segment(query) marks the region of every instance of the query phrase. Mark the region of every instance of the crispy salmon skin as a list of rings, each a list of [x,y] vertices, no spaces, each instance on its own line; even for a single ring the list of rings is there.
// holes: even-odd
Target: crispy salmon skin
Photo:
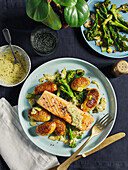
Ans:
[[[54,94],[47,91],[44,91],[42,95],[37,102],[37,103],[50,112],[56,116],[57,116],[63,119],[67,122],[71,124],[72,124],[72,117],[68,111],[67,110],[67,105],[70,105],[68,104],[70,103],[65,100],[59,97]],[[94,118],[93,117],[93,116],[86,112],[83,112],[83,111],[79,109],[79,113],[81,116],[82,117],[81,126],[80,130],[88,130],[90,127],[92,123]]]

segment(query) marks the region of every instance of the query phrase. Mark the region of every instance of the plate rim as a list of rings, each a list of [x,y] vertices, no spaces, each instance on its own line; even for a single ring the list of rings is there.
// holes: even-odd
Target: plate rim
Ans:
[[[89,47],[94,50],[97,53],[101,55],[106,57],[113,58],[113,59],[120,59],[120,58],[125,58],[128,57],[128,51],[127,51],[127,54],[125,54],[117,57],[117,58],[116,55],[115,56],[109,55],[110,53],[108,55],[107,54],[103,54],[103,52],[97,51],[95,48],[93,48],[93,46],[90,45],[90,43],[89,43],[90,41],[87,40],[85,34],[84,34],[84,31],[83,32],[84,24],[80,27],[82,35],[85,41],[85,40]],[[93,0],[89,0],[87,2],[88,6]],[[116,54],[116,53],[115,54]]]
[[[43,66],[56,61],[68,60],[72,60],[84,63],[89,65],[93,67],[98,70],[101,75],[105,78],[111,89],[113,93],[114,99],[115,108],[114,108],[115,110],[114,115],[115,113],[114,118],[114,119],[110,128],[108,131],[106,136],[95,146],[90,149],[86,152],[84,150],[84,154],[85,153],[89,152],[100,145],[107,137],[110,133],[115,123],[115,122],[117,115],[117,100],[115,92],[113,87],[111,83],[107,77],[94,65],[89,62],[82,60],[84,59],[74,58],[65,57],[63,58],[51,59],[51,60],[44,63],[39,66],[28,76],[23,85],[20,91],[19,97],[18,100],[18,114],[20,122],[21,125],[24,131],[24,132],[27,136],[31,142],[35,144],[35,146],[39,147],[40,149],[49,153],[57,156],[61,156],[68,157],[72,155],[70,154],[71,155],[67,154],[63,154],[63,155],[58,153],[54,153],[50,151],[45,150],[45,148],[42,148],[36,144],[36,142],[31,139],[27,134],[25,130],[25,127],[22,125],[21,120],[21,114],[19,114],[20,112],[20,107],[19,105],[21,98],[22,91],[24,87],[26,82],[28,79],[32,74]],[[78,154],[80,155],[82,151]]]

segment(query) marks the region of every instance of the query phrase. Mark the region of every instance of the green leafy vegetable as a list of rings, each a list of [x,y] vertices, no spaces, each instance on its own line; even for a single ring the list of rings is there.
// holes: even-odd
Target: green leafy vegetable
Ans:
[[[39,97],[40,96],[32,93],[28,93],[26,97],[28,99],[38,99]]]
[[[26,11],[28,16],[32,19],[38,22],[42,22],[43,23],[49,27],[55,30],[57,30],[61,29],[62,25],[62,23],[64,20],[65,19],[68,25],[69,25],[72,27],[80,27],[86,21],[89,16],[89,9],[88,5],[85,0],[53,0],[52,3],[51,2],[50,0],[27,0],[26,7]],[[61,13],[59,13],[60,8],[57,8],[58,6],[62,6],[61,11]],[[51,8],[51,3],[52,4],[53,2],[56,7],[54,9],[53,5]],[[61,14],[64,13],[63,17],[61,19]]]
[[[26,7],[27,15],[32,19],[39,22],[43,22],[41,21],[46,18],[48,15],[50,10],[49,5],[49,3],[45,0],[27,0]]]
[[[122,11],[126,13],[128,12],[128,3],[126,4],[120,5],[122,6],[118,8],[117,11]]]
[[[128,51],[128,46],[127,41],[128,43],[128,39],[125,34],[124,36],[119,33],[120,31],[128,33],[128,22],[125,21],[119,11],[127,12],[128,6],[128,4],[124,4],[119,7],[118,9],[116,4],[112,4],[110,8],[109,7],[111,3],[109,0],[104,0],[104,2],[95,4],[96,9],[95,10],[95,21],[94,21],[90,30],[86,30],[85,32],[86,36],[89,41],[97,39],[97,35],[98,37],[99,43],[96,42],[96,46],[97,45],[101,46],[101,50],[102,52],[106,51],[110,53],[113,50],[109,47],[115,45],[118,51]],[[114,49],[113,53],[115,51]]]
[[[121,28],[121,30],[127,32],[128,34],[128,27],[126,27],[126,26],[122,24],[117,21],[111,21],[113,20],[109,21],[109,24],[117,27]]]
[[[55,30],[59,30],[62,26],[61,22],[58,16],[53,10],[51,6],[49,5],[50,10],[48,15],[43,21],[42,19],[42,23]]]
[[[70,141],[69,146],[73,148],[76,147],[76,142],[74,140],[71,127],[69,124],[69,131]]]
[[[86,97],[87,93],[87,90],[85,88],[84,90],[79,92],[75,91],[74,94],[76,98],[77,99],[79,104],[81,105],[84,101]]]
[[[94,39],[95,39],[96,36],[101,34],[99,33],[98,28],[98,14],[96,10],[95,21],[95,22],[93,26],[89,31],[85,32],[86,36],[87,34],[87,39],[90,41]]]
[[[65,7],[64,12],[65,19],[68,25],[70,25],[72,27],[79,27],[84,24],[84,23],[87,19],[88,18],[90,13],[89,12],[89,8],[85,0],[77,0],[77,3],[75,5],[71,6]]]
[[[80,92],[79,94],[74,92],[70,87],[70,83],[75,79],[79,77],[82,77],[85,73],[85,71],[81,69],[73,70],[67,70],[67,72],[65,68],[64,68],[61,73],[60,76],[56,77],[56,81],[55,82],[57,83],[58,87],[57,96],[59,96],[67,100],[72,99],[72,102],[77,105],[81,105],[79,104],[82,103],[83,99],[84,96],[82,96],[84,92],[83,90],[80,95]]]
[[[71,98],[76,105],[77,101],[77,100],[73,93],[73,92],[70,87],[68,83],[67,84],[66,80],[62,79],[64,78],[57,77],[56,82],[59,86],[61,91],[65,92],[68,96],[69,94],[69,98],[70,96]]]
[[[115,43],[114,42],[111,37],[110,32],[106,25],[104,23],[103,25],[104,36],[103,41],[103,45],[107,46],[111,46]]]

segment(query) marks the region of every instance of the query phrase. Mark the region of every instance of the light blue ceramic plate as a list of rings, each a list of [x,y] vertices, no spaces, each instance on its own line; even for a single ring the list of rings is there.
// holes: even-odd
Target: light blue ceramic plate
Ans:
[[[59,58],[61,59],[56,59],[43,64],[30,74],[30,75],[25,82],[22,88],[19,96],[18,107],[18,112],[20,121],[23,128],[25,132],[32,142],[40,148],[52,154],[62,156],[69,156],[79,148],[87,139],[90,134],[90,130],[86,132],[83,136],[83,137],[78,143],[76,148],[71,148],[63,143],[59,141],[53,141],[49,140],[47,136],[45,137],[41,136],[37,136],[35,132],[35,127],[30,126],[29,121],[27,117],[27,113],[30,106],[27,99],[26,98],[27,92],[32,93],[35,86],[39,85],[39,79],[44,75],[42,74],[47,73],[54,74],[57,70],[61,71],[64,67],[68,70],[69,69],[81,69],[85,70],[85,76],[91,80],[95,80],[99,83],[100,87],[99,92],[100,90],[100,97],[105,97],[107,102],[106,110],[103,112],[97,114],[93,114],[94,118],[94,120],[93,124],[100,118],[105,114],[108,113],[114,118],[114,121],[99,135],[93,138],[86,146],[81,152],[80,154],[87,152],[91,150],[97,146],[107,137],[111,130],[114,124],[116,117],[117,105],[115,93],[111,84],[109,81],[100,70],[93,65],[85,61],[79,59],[69,58]],[[88,87],[91,88],[97,88],[96,84],[92,84]]]
[[[94,41],[89,41],[87,40],[85,35],[84,32],[87,28],[86,28],[83,26],[85,25],[81,26],[81,31],[83,36],[85,40],[91,48],[102,55],[107,56],[105,57],[117,58],[121,58],[128,57],[128,51],[124,52],[118,52],[118,51],[115,53],[101,52],[101,48],[100,47],[95,45],[95,41],[93,40]],[[94,4],[98,3],[99,2],[104,2],[104,0],[90,0],[86,3],[88,3],[90,11],[90,13],[94,13],[95,9],[94,8]],[[120,5],[128,3],[128,0],[122,0],[124,1],[120,0],[111,0],[111,4],[117,4],[117,7],[121,6]],[[128,21],[128,14],[126,13],[124,13],[120,12],[123,17],[124,17],[125,21]],[[110,47],[113,49],[114,51],[114,47]],[[128,38],[128,34],[126,34],[127,36]]]

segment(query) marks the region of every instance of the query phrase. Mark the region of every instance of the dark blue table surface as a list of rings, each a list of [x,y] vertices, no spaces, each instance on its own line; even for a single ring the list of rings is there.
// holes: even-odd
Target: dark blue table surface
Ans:
[[[10,30],[13,44],[17,45],[23,48],[29,55],[31,59],[32,63],[32,67],[31,72],[40,65],[48,61],[56,58],[65,57],[70,57],[79,58],[89,62],[93,64],[99,68],[109,79],[113,86],[117,97],[118,110],[117,111],[117,118],[114,126],[110,134],[111,135],[118,132],[123,132],[128,133],[128,89],[128,75],[125,75],[118,78],[113,78],[111,71],[111,65],[121,59],[114,59],[105,57],[93,51],[85,42],[81,34],[80,28],[69,28],[58,31],[59,35],[59,44],[58,48],[54,54],[50,56],[46,57],[41,57],[36,54],[33,50],[30,43],[30,37],[31,31],[42,23],[37,23],[28,18],[25,11],[25,0],[0,0],[0,46],[5,45],[6,43],[2,34],[2,29],[6,27]],[[69,166],[69,170],[75,169],[78,170],[128,170],[128,141],[126,136],[125,138],[94,154],[89,156],[86,158],[82,158]],[[13,105],[17,105],[19,93],[21,88],[23,84],[16,87],[8,88],[0,86],[0,98],[4,97]],[[8,167],[0,155],[0,170],[8,170]],[[62,163],[67,158],[62,157],[58,157],[59,162]],[[128,61],[128,57],[124,59]]]

